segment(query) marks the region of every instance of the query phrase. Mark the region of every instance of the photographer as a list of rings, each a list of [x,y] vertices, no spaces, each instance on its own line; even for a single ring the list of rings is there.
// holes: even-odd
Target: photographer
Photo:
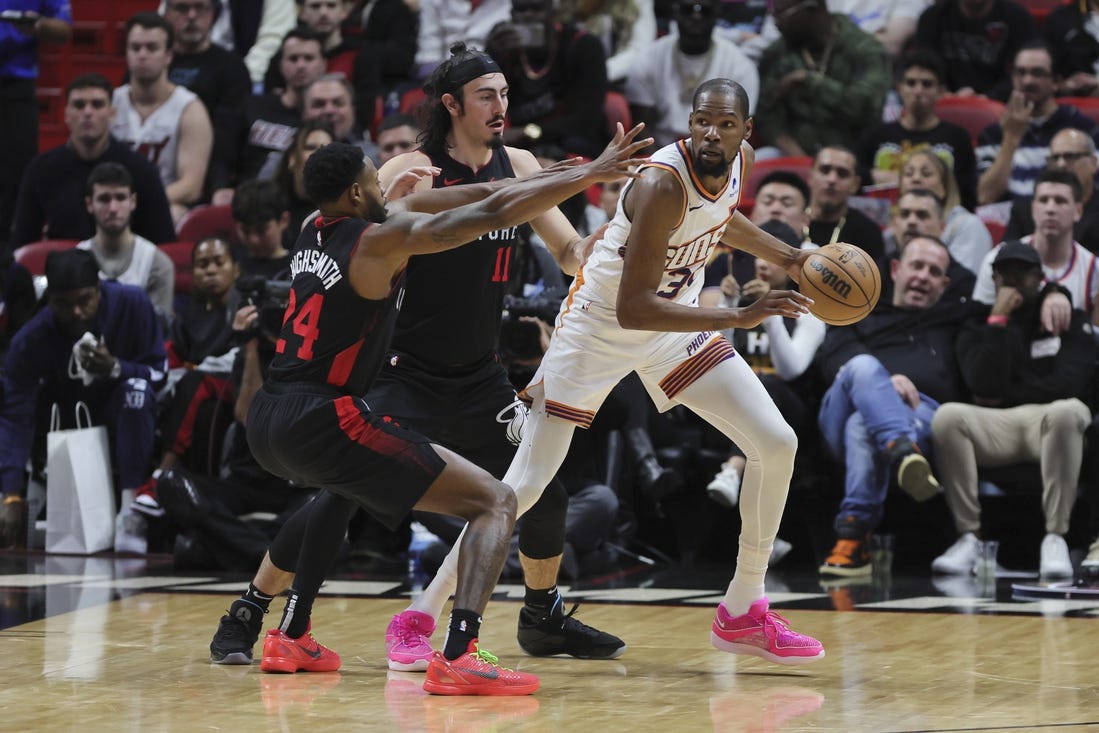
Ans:
[[[262,384],[275,351],[274,347],[289,293],[289,280],[270,280],[252,275],[240,277],[236,282],[235,295],[240,304],[233,317],[231,339],[237,346],[232,367],[233,415],[235,419],[225,438],[224,453],[218,478],[201,476],[178,466],[162,473],[157,486],[161,501],[168,515],[184,533],[177,537],[174,550],[176,568],[182,569],[212,569],[241,570],[257,566],[274,534],[286,519],[313,497],[290,483],[263,470],[255,461],[246,443],[243,429],[253,397]]]

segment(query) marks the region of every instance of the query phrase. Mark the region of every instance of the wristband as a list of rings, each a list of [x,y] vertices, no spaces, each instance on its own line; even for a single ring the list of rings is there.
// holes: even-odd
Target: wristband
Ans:
[[[993,326],[1004,326],[1008,325],[1009,319],[1007,315],[1002,315],[994,314],[988,316],[986,320],[986,324]]]

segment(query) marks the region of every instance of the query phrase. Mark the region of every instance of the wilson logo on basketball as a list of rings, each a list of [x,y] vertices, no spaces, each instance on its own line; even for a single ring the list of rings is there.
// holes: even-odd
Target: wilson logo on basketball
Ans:
[[[852,287],[850,283],[818,260],[809,260],[810,267],[820,273],[822,285],[826,285],[836,292],[840,297],[845,299],[849,297]]]

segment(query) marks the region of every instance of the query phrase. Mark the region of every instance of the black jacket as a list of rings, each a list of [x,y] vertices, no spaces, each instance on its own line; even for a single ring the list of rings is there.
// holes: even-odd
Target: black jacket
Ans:
[[[903,374],[912,381],[919,391],[940,402],[963,400],[966,392],[955,357],[954,346],[958,331],[964,322],[978,314],[987,313],[988,305],[970,302],[941,301],[930,309],[911,310],[898,308],[890,303],[880,303],[866,319],[851,326],[830,327],[818,354],[825,384],[831,384],[840,368],[853,357],[860,354],[869,354],[877,358],[890,374]]]
[[[1042,331],[1038,319],[1041,300],[1052,291],[1065,292],[1058,285],[1048,285],[1037,299],[1022,306],[1010,315],[1007,326],[988,325],[984,319],[969,322],[958,335],[956,349],[958,363],[966,385],[980,404],[999,407],[1010,407],[1025,404],[1038,404],[1074,397],[1090,402],[1091,381],[1096,365],[1097,349],[1086,314],[1074,308],[1070,329],[1056,338]]]

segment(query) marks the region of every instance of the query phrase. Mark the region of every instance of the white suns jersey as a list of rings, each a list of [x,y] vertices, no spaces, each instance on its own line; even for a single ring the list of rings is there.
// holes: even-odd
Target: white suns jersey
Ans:
[[[180,121],[186,106],[198,98],[195,94],[181,86],[177,86],[167,100],[157,108],[144,120],[133,106],[129,94],[129,84],[114,89],[113,97],[115,116],[111,126],[111,134],[148,159],[158,170],[162,184],[166,187],[178,179],[177,161]]]
[[[680,140],[657,151],[642,168],[653,167],[669,171],[676,176],[684,192],[683,212],[680,222],[669,234],[665,268],[657,294],[680,304],[696,305],[704,280],[703,269],[721,238],[739,203],[744,177],[743,146],[732,162],[730,177],[724,189],[717,194],[711,194],[702,187],[686,140]],[[589,294],[597,296],[610,305],[615,305],[632,224],[623,210],[623,203],[632,185],[632,179],[622,188],[616,212],[603,237],[596,245],[582,272],[584,284],[591,285]]]

